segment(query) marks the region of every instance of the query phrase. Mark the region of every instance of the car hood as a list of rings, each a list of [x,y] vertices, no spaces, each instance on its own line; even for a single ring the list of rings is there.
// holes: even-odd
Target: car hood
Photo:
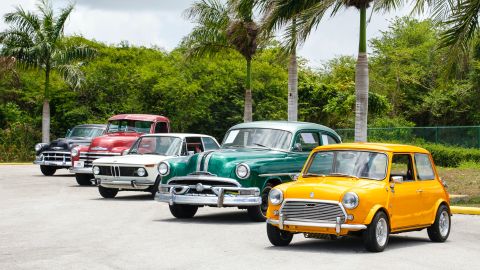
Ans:
[[[284,191],[286,199],[308,199],[325,200],[340,201],[344,194],[349,191],[365,191],[369,189],[377,189],[383,187],[384,185],[383,181],[356,179],[341,177],[316,177],[318,178],[307,179],[302,179],[287,186]]]
[[[117,165],[122,164],[142,165],[151,164],[157,164],[164,160],[172,157],[173,156],[152,155],[148,154],[144,155],[130,154],[129,155],[121,156],[106,157],[97,159],[93,161],[93,165],[108,164],[110,165],[113,164]]]
[[[284,158],[287,154],[284,152],[266,149],[256,148],[241,148],[239,149],[222,149],[211,152],[206,152],[197,154],[189,160],[188,169],[191,173],[198,170],[203,171],[207,171],[213,174],[226,177],[230,175],[234,166],[239,163],[252,161],[255,160],[262,160],[278,158]]]
[[[133,132],[129,133],[121,132],[117,133],[111,133],[94,138],[91,142],[89,152],[112,152],[119,153],[126,149],[129,149],[133,144],[142,134]]]
[[[45,147],[44,150],[49,151],[70,151],[73,147],[81,145],[87,145],[91,143],[92,139],[93,138],[81,137],[73,137],[71,138],[59,138],[50,142],[50,144]]]

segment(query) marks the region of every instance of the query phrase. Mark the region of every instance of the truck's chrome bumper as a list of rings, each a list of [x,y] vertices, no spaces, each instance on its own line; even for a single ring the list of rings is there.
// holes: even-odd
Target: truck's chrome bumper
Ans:
[[[40,160],[36,160],[32,162],[34,163],[32,164],[41,165],[50,166],[61,167],[68,168],[66,167],[71,167],[72,163],[69,161],[70,162],[56,161],[48,161]]]
[[[93,174],[92,167],[70,167],[69,171],[72,173],[81,174]]]
[[[328,228],[334,228],[336,229],[336,233],[340,233],[341,229],[345,229],[349,231],[356,231],[363,230],[367,228],[367,226],[362,224],[344,224],[340,223],[340,218],[339,220],[338,218],[336,223],[325,223],[309,222],[290,220],[283,220],[280,216],[280,220],[269,219],[268,218],[267,223],[277,226],[281,229],[283,229],[285,225],[286,226],[303,226],[307,227]]]
[[[155,185],[155,180],[141,179],[143,180],[134,179],[136,180],[131,180],[123,179],[125,180],[116,179],[94,178],[96,179],[92,179],[93,184],[97,186],[101,186],[109,188],[126,189],[133,189],[144,190],[149,188],[154,185]]]
[[[159,190],[169,189],[169,192],[157,192],[155,198],[156,201],[169,203],[170,205],[177,204],[204,205],[221,207],[228,206],[255,206],[260,205],[262,201],[259,190],[258,188],[225,187],[210,187],[214,194],[209,194],[187,193],[188,189],[193,188],[189,186],[180,186],[160,185]],[[181,191],[174,191],[178,188]],[[240,195],[243,194],[252,194],[250,195]]]

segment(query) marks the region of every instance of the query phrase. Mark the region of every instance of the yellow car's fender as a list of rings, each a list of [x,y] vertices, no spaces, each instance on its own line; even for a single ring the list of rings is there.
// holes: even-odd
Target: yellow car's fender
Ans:
[[[365,226],[366,225],[369,225],[372,221],[376,213],[380,210],[384,211],[389,219],[390,219],[390,216],[388,212],[382,205],[378,204],[375,204],[370,210],[364,221]]]

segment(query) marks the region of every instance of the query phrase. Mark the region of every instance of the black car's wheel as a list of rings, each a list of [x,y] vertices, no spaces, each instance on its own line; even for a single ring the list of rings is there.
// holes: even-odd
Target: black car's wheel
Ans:
[[[43,175],[47,176],[51,176],[55,174],[56,170],[56,168],[52,166],[40,165],[40,169]]]
[[[117,195],[118,191],[118,189],[108,188],[101,186],[98,187],[100,195],[104,198],[113,198]]]
[[[269,193],[273,187],[273,185],[269,183],[267,183],[261,194],[262,201],[261,205],[249,207],[247,209],[249,217],[254,221],[261,222],[265,221],[266,219],[266,214],[268,207],[268,197]]]
[[[385,213],[379,210],[374,217],[371,223],[363,233],[363,238],[365,247],[368,251],[375,252],[380,252],[384,250],[388,243],[389,237],[389,226],[387,217]]]
[[[172,205],[169,205],[169,208],[172,215],[177,218],[182,219],[192,218],[196,213],[198,209],[198,206],[191,205],[187,205],[176,204]]]
[[[428,235],[431,241],[436,242],[442,242],[446,241],[449,235],[451,226],[451,220],[450,215],[448,209],[445,205],[441,205],[438,209],[436,215],[435,222],[427,229]]]
[[[291,232],[285,231],[278,228],[268,223],[267,224],[267,235],[269,240],[273,245],[278,246],[287,246],[292,241],[293,235]]]
[[[92,185],[91,181],[90,181],[93,177],[94,179],[93,175],[89,174],[75,174],[75,177],[78,184],[82,186],[88,186]]]

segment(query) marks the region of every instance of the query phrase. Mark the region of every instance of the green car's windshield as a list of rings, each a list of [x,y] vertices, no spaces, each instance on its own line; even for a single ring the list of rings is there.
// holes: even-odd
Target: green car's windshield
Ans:
[[[244,128],[242,129],[238,129],[230,130],[226,135],[224,140],[222,144],[222,148],[252,147],[257,148],[268,148],[277,149],[288,150],[291,144],[292,134],[287,131],[275,129],[259,128]]]
[[[182,146],[183,142],[181,138],[177,137],[165,136],[148,136],[139,138],[129,151],[129,154],[145,154],[162,155],[171,156],[178,155]]]
[[[92,138],[95,137],[102,135],[103,131],[104,130],[99,128],[85,127],[76,127],[72,129],[67,136],[67,138],[80,137]]]
[[[125,120],[114,120],[109,122],[107,131],[108,133],[119,132],[129,132],[146,133],[150,133],[150,129],[153,122],[147,121]]]
[[[363,151],[319,151],[312,156],[311,160],[304,176],[316,176],[320,175],[325,176],[332,176],[349,177],[364,178],[376,180],[383,180],[386,176],[388,162],[387,161],[387,155],[383,153]]]

